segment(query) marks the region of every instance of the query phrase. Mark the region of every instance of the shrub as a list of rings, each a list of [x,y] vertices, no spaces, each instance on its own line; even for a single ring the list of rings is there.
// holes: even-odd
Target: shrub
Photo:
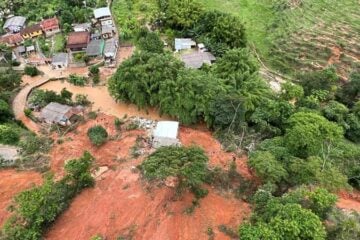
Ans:
[[[89,72],[93,75],[99,74],[99,67],[95,65],[94,66],[90,66],[89,68]]]
[[[31,77],[39,75],[39,70],[34,66],[26,66],[24,70],[25,74],[31,76]]]
[[[20,135],[17,129],[12,126],[8,125],[0,125],[0,143],[4,144],[8,144],[12,145],[17,144],[20,138]]]
[[[168,147],[162,147],[158,149],[145,160],[141,165],[142,172],[147,179],[157,179],[164,180],[170,176],[177,177],[178,182],[177,189],[180,193],[186,188],[188,188],[199,195],[204,197],[203,191],[199,190],[201,185],[205,181],[206,175],[206,170],[208,158],[205,154],[203,150],[198,147],[180,147],[170,146]]]
[[[91,104],[92,103],[88,100],[87,95],[81,94],[76,94],[75,97],[75,103],[79,105],[87,106]]]
[[[122,119],[116,118],[115,117],[114,124],[116,129],[119,130],[120,130],[121,126],[122,124],[123,126],[124,122]]]
[[[108,135],[106,129],[99,125],[97,125],[93,127],[89,128],[87,134],[90,140],[94,145],[99,146],[105,143],[107,139]]]
[[[25,110],[24,108],[24,113],[26,117],[31,117],[32,115],[32,110],[28,108],[26,108]]]
[[[68,77],[68,81],[72,84],[76,86],[85,86],[87,83],[87,79],[85,77],[76,75],[74,74],[70,74],[69,79]]]

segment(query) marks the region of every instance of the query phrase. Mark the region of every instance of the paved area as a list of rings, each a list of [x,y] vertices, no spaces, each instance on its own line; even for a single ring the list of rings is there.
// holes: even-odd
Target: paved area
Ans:
[[[18,154],[19,148],[12,146],[4,145],[0,144],[0,158],[1,158],[8,161],[12,161],[18,158]]]

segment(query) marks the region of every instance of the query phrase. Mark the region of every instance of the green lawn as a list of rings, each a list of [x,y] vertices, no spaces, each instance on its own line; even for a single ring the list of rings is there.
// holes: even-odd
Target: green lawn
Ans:
[[[65,43],[65,38],[63,34],[61,33],[59,33],[54,36],[54,47],[53,52],[55,53],[59,52],[63,52],[64,51]]]

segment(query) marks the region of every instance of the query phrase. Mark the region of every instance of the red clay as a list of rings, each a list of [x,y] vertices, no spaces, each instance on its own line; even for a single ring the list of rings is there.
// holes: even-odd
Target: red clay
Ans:
[[[179,137],[182,144],[186,146],[197,145],[201,146],[209,157],[209,162],[210,166],[219,166],[226,169],[229,167],[231,162],[235,160],[237,166],[237,170],[242,176],[251,179],[252,175],[247,165],[247,157],[242,157],[240,158],[233,153],[225,152],[222,148],[221,144],[213,137],[211,132],[207,130],[203,130],[193,129],[185,127],[181,127]]]
[[[141,163],[142,159],[133,160],[129,156],[130,149],[135,143],[137,135],[143,135],[145,131],[139,130],[127,132],[122,131],[120,140],[111,140],[100,148],[92,147],[86,135],[87,128],[95,124],[101,124],[106,127],[110,135],[114,136],[116,132],[113,122],[114,118],[101,114],[96,120],[92,120],[81,126],[75,131],[78,133],[70,133],[65,136],[73,139],[55,146],[51,153],[52,157],[51,169],[61,174],[65,160],[81,156],[83,150],[89,150],[96,158],[97,166],[111,166],[108,171],[99,177],[94,188],[86,190],[74,199],[69,209],[62,214],[46,235],[46,240],[69,239],[88,240],[92,235],[101,234],[109,239],[115,239],[119,236],[127,236],[131,235],[136,239],[157,239],[162,240],[171,239],[208,239],[207,229],[211,227],[215,234],[215,239],[230,239],[218,230],[218,226],[224,224],[235,229],[242,220],[250,215],[250,209],[248,204],[240,200],[223,196],[210,189],[208,195],[200,201],[200,205],[190,216],[183,212],[190,205],[194,196],[190,193],[186,193],[182,200],[173,201],[174,190],[165,186],[157,187],[151,187],[142,180],[139,173],[132,173],[131,168]],[[211,152],[210,165],[227,165],[232,159],[232,155],[221,150],[220,144],[212,138],[210,132],[195,130],[182,127],[180,137],[185,146],[196,143],[204,147],[207,153]],[[123,161],[113,161],[122,157]],[[240,163],[241,159],[236,159]]]
[[[339,198],[337,204],[336,204],[338,208],[349,210],[354,210],[360,212],[360,193],[359,191],[355,191],[351,193],[345,192],[345,191],[338,194]]]
[[[40,173],[29,171],[4,170],[0,170],[0,228],[4,224],[5,220],[9,217],[10,213],[6,210],[10,203],[13,197],[20,192],[33,186],[42,183],[42,178]]]

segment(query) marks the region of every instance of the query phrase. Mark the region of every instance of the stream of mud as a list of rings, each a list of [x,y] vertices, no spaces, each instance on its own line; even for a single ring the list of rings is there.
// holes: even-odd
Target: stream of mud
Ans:
[[[168,118],[159,115],[155,109],[149,109],[148,111],[142,110],[138,110],[137,106],[132,104],[128,104],[120,102],[116,102],[110,95],[108,91],[107,86],[98,86],[94,87],[88,86],[83,87],[75,86],[65,81],[51,81],[39,87],[41,89],[52,90],[59,93],[64,87],[75,95],[78,94],[83,94],[87,95],[89,100],[93,103],[92,106],[92,110],[95,111],[99,110],[104,113],[115,116],[120,118],[126,115],[129,117],[134,116],[143,117],[148,119],[157,120],[163,120]]]

